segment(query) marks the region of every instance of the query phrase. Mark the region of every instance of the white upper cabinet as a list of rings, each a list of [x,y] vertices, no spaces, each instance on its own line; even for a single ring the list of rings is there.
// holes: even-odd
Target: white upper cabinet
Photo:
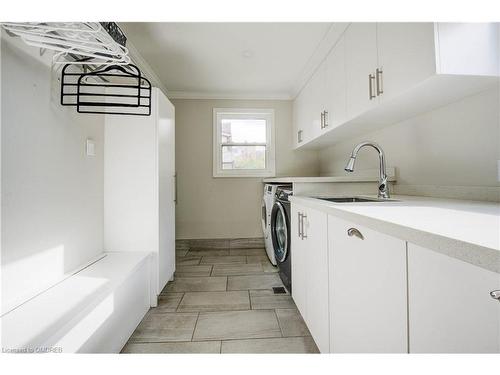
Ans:
[[[493,76],[498,75],[499,53],[499,34],[498,23],[435,23],[436,48],[437,74]]]
[[[428,78],[436,73],[434,33],[434,23],[377,23],[377,39],[378,61],[375,68],[375,83],[377,94],[381,100],[387,100],[407,90]]]
[[[369,130],[389,125],[479,92],[497,84],[499,69],[499,50],[498,23],[351,23],[323,63],[294,102],[294,108],[297,131],[302,130],[302,141],[294,143],[298,147],[305,146],[315,148],[326,146]]]
[[[345,37],[341,36],[334,48],[327,58],[326,63],[326,79],[325,104],[326,102],[325,110],[326,112],[322,132],[327,131],[346,121],[347,116],[346,95],[346,81],[345,46]]]
[[[409,352],[418,353],[500,353],[500,302],[489,295],[491,291],[500,290],[500,274],[492,272],[408,242],[409,331]]]
[[[352,118],[359,114],[373,107],[378,103],[378,99],[376,95],[375,78],[375,69],[377,66],[377,36],[376,31],[377,27],[377,23],[352,23],[345,32],[345,51],[346,81],[347,111],[348,117]]]
[[[296,131],[294,135],[295,137],[295,143],[299,145],[311,140],[320,135],[323,128],[324,116],[326,97],[326,62],[323,62],[318,68],[314,74],[304,87],[296,99],[296,111],[294,111],[294,119]]]

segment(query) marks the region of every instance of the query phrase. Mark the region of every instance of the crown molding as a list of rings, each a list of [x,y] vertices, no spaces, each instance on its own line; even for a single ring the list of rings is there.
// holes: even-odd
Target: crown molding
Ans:
[[[345,22],[341,23],[333,23],[320,42],[306,64],[296,81],[290,94],[293,99],[297,96],[312,76],[334,47],[349,25],[350,23]]]
[[[232,100],[293,100],[300,92],[336,44],[350,23],[344,22],[342,23],[333,23],[325,34],[296,80],[290,92],[260,92],[252,93],[230,92],[204,92],[194,91],[168,90],[154,70],[142,56],[134,45],[128,39],[127,46],[131,59],[145,74],[150,80],[153,86],[160,88],[169,99],[196,99],[201,100],[205,99]]]
[[[152,86],[160,88],[168,98],[168,93],[167,89],[154,70],[149,64],[142,56],[133,44],[128,39],[127,41],[126,48],[128,49],[129,55],[134,64],[138,66],[141,71],[151,82]]]
[[[169,99],[194,99],[201,100],[205,99],[212,100],[293,100],[292,96],[288,93],[284,92],[270,93],[267,92],[263,93],[249,93],[227,92],[203,92],[187,91],[169,90],[168,95]]]

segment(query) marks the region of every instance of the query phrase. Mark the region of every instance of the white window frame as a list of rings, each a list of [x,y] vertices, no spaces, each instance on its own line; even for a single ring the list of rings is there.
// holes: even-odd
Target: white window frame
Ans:
[[[234,108],[213,108],[213,177],[275,177],[275,138],[274,115],[274,109]],[[255,119],[266,119],[266,168],[257,170],[253,169],[244,170],[240,169],[236,170],[226,170],[222,169],[222,139],[221,135],[222,125],[222,118]],[[251,143],[240,144],[243,145],[255,145]]]

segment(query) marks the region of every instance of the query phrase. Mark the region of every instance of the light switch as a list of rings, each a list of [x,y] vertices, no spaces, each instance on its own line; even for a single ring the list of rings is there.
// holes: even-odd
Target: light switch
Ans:
[[[87,139],[86,142],[86,155],[89,156],[95,156],[95,144],[93,140],[91,139]]]

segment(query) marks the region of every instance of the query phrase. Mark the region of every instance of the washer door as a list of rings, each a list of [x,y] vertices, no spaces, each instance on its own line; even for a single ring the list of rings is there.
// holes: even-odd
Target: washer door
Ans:
[[[276,202],[273,207],[272,213],[271,230],[273,244],[276,260],[281,263],[286,259],[288,252],[289,245],[288,236],[288,223],[285,209],[282,203]]]

